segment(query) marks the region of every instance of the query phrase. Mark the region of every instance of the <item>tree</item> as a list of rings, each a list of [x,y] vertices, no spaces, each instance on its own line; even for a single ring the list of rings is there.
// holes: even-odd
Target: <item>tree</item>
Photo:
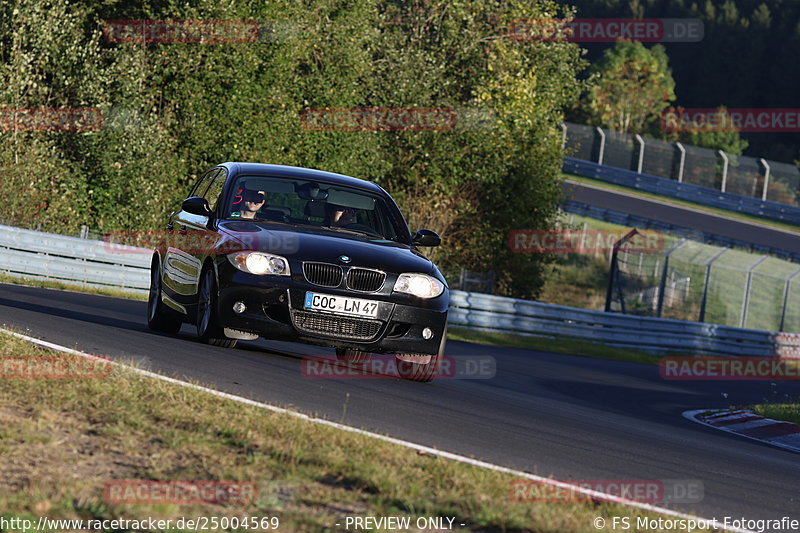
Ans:
[[[665,132],[664,139],[671,141],[677,141],[694,146],[721,150],[734,155],[741,155],[748,146],[748,141],[742,139],[739,130],[735,129],[733,122],[725,106],[720,106],[716,111],[714,125],[696,124],[683,124],[678,132]],[[681,116],[682,108],[675,109],[675,117]]]
[[[661,112],[675,99],[675,84],[668,63],[668,58],[662,45],[657,45],[650,49],[638,42],[620,41],[606,51],[602,58],[590,68],[589,86],[585,106],[594,125],[629,133],[646,133],[659,120]]]

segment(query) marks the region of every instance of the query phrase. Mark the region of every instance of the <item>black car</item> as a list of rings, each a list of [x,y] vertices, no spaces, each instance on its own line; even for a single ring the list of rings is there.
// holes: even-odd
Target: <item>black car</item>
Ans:
[[[251,340],[260,337],[336,347],[337,358],[352,362],[365,362],[372,353],[396,353],[398,374],[407,379],[429,382],[435,375],[445,347],[449,292],[445,279],[434,264],[419,252],[418,247],[440,245],[439,235],[424,228],[412,235],[396,204],[385,190],[374,183],[330,172],[286,166],[249,163],[224,163],[202,175],[179,210],[170,214],[166,238],[153,255],[148,310],[149,328],[176,333],[184,322],[196,324],[199,338],[215,346],[233,347],[238,339]]]

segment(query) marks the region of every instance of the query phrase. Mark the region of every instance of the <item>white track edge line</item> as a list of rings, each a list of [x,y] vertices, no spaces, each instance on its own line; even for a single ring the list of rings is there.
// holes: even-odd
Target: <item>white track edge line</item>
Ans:
[[[738,533],[756,533],[750,530],[727,527],[716,521],[642,502],[635,501],[579,486],[475,459],[454,453],[441,450],[319,418],[314,417],[298,412],[187,382],[93,355],[12,331],[0,327],[0,333],[4,333],[46,348],[94,360],[101,360],[144,376],[157,379],[189,388],[202,391],[212,395],[278,413],[284,414],[310,422],[331,427],[398,445],[436,456],[490,470],[513,475],[586,495],[600,500],[624,505],[679,518],[705,522],[716,529]]]
[[[689,410],[682,413],[683,417],[699,424],[715,429],[724,431],[731,434],[765,444],[777,447],[796,453],[800,453],[800,449],[796,446],[792,446],[747,435],[722,426],[716,426],[696,418],[698,414],[710,411],[709,409],[699,409],[695,410]],[[774,422],[781,422],[773,419],[768,419],[765,417],[761,417],[765,420],[771,420]]]

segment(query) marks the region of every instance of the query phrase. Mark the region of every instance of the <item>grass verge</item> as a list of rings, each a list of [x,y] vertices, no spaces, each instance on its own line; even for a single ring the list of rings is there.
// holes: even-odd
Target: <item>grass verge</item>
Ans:
[[[29,286],[92,294],[144,301],[147,301],[147,294],[142,294],[135,292],[122,289],[93,287],[63,282],[24,277],[12,276],[4,273],[0,273],[0,283],[4,283]]]
[[[450,325],[448,329],[448,340],[452,340],[497,346],[501,346],[589,357],[611,360],[649,364],[658,364],[661,357],[639,350],[614,347],[599,343],[564,338],[554,339],[519,335],[508,333],[482,332]]]
[[[792,422],[800,424],[800,403],[761,403],[746,408],[753,410],[753,412],[761,416],[781,421]]]
[[[385,442],[224,399],[115,367],[109,375],[92,379],[0,379],[0,452],[3,458],[0,504],[3,518],[38,520],[39,516],[68,519],[173,519],[202,516],[234,517],[279,517],[282,531],[332,531],[344,516],[450,516],[467,527],[453,529],[475,531],[591,532],[612,530],[594,528],[595,517],[605,517],[608,529],[613,516],[656,518],[660,516],[615,504],[579,501],[553,503],[513,501],[508,495],[513,476],[439,458]],[[219,480],[256,482],[258,489],[255,501],[230,504],[110,503],[104,500],[103,487],[110,480]],[[22,357],[39,358],[54,354],[8,335],[0,334],[0,362]]]
[[[635,196],[659,201],[681,207],[687,207],[713,215],[718,215],[739,220],[760,226],[770,227],[798,234],[797,226],[787,223],[753,216],[733,211],[702,205],[687,201],[659,195],[603,181],[570,174],[562,173],[562,177],[566,180],[578,182],[588,185],[613,191],[621,192]]]

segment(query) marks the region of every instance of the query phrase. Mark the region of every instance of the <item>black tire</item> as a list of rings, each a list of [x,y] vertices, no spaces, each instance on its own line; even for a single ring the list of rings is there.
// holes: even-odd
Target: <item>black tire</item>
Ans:
[[[198,299],[196,324],[197,328],[197,334],[200,340],[210,345],[227,348],[232,348],[237,344],[237,339],[229,339],[224,335],[223,330],[219,325],[216,312],[217,292],[217,286],[213,268],[208,267],[203,270],[198,290]]]
[[[427,354],[398,354],[401,355],[417,355],[422,357],[430,355],[430,361],[425,364],[417,363],[400,359],[396,356],[396,366],[398,374],[401,378],[411,381],[422,382],[429,382],[433,380],[438,373],[444,354],[446,342],[447,327],[445,327],[439,347],[438,353],[433,355]]]
[[[148,327],[152,330],[174,334],[178,332],[182,325],[182,321],[176,316],[175,312],[166,307],[161,299],[161,278],[160,261],[157,255],[154,255],[151,265],[151,271],[150,286],[148,298],[147,317]]]
[[[336,354],[337,360],[344,362],[358,364],[365,363],[371,359],[371,353],[369,352],[347,348],[336,348]]]

